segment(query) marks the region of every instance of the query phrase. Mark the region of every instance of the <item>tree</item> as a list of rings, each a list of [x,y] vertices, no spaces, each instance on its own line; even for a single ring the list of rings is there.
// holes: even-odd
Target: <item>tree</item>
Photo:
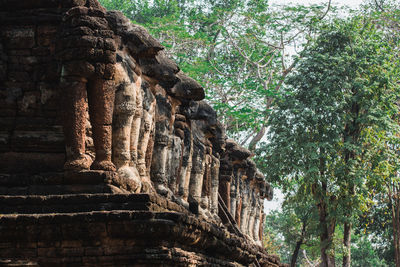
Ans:
[[[366,143],[372,148],[368,164],[371,165],[373,172],[369,174],[370,179],[369,183],[373,185],[375,190],[373,191],[374,197],[373,199],[376,204],[376,209],[369,213],[379,214],[375,220],[369,216],[369,220],[366,220],[368,224],[372,224],[369,228],[381,233],[387,226],[391,224],[391,233],[394,251],[394,259],[396,266],[400,266],[400,178],[400,162],[399,151],[400,145],[399,124],[396,123],[391,132],[380,132],[369,129]],[[377,223],[379,228],[375,228]]]
[[[352,231],[362,212],[361,220],[369,218],[366,209],[376,203],[383,207],[389,207],[391,216],[386,220],[392,226],[383,228],[375,227],[374,234],[387,239],[393,237],[394,250],[384,250],[385,241],[380,243],[379,255],[396,255],[396,261],[400,263],[400,238],[398,185],[398,143],[395,139],[397,106],[392,105],[398,101],[398,94],[395,90],[399,69],[395,67],[399,54],[399,9],[396,1],[380,0],[368,0],[364,10],[351,14],[353,19],[339,19],[329,25],[336,15],[328,0],[325,4],[308,7],[300,6],[270,6],[266,0],[205,0],[201,1],[187,0],[99,0],[109,9],[120,9],[135,23],[143,25],[166,46],[166,53],[177,61],[183,71],[202,83],[207,92],[207,99],[217,111],[227,129],[228,135],[236,139],[256,153],[258,166],[285,191],[290,198],[297,198],[300,203],[310,194],[313,198],[313,214],[319,213],[318,219],[321,253],[326,264],[334,264],[335,250],[338,238],[343,238],[343,256],[337,249],[336,260],[343,258],[343,266],[350,266]],[[295,258],[296,244],[300,244],[296,253],[303,252],[303,260],[315,261],[314,249],[301,242],[301,213],[292,208],[284,210],[286,217],[297,222],[289,232],[297,232],[298,236],[280,240],[281,249],[288,261]],[[298,58],[293,61],[289,52],[293,48],[299,53]],[[266,132],[269,141],[259,144]],[[279,232],[278,238],[290,233]]]
[[[317,233],[316,223],[318,217],[313,208],[313,204],[310,198],[307,202],[305,199],[298,199],[298,196],[294,196],[290,197],[287,197],[282,206],[282,210],[277,210],[272,212],[266,216],[266,222],[265,227],[266,235],[275,237],[275,242],[280,244],[279,251],[282,261],[290,262],[290,267],[295,267],[302,257],[301,253],[301,249],[306,249],[309,253],[314,254],[316,245],[314,238]]]
[[[371,191],[371,197],[370,195],[371,202],[366,204],[362,209],[363,213],[359,220],[358,226],[355,229],[355,234],[368,240],[369,240],[378,258],[383,260],[389,266],[395,266],[395,258],[393,240],[392,215],[390,205],[387,200],[387,197],[384,188],[383,188],[377,184],[376,190]],[[364,256],[360,256],[361,259]]]
[[[388,116],[394,112],[392,99],[386,95],[393,96],[393,85],[389,79],[387,69],[390,58],[390,48],[383,41],[383,36],[373,24],[356,17],[350,20],[341,19],[321,29],[320,34],[309,48],[300,54],[295,73],[289,78],[285,96],[281,98],[269,121],[269,143],[264,144],[264,149],[260,151],[264,158],[265,172],[269,173],[269,178],[281,184],[286,191],[294,190],[296,193],[304,195],[311,194],[319,214],[319,220],[322,266],[335,266],[333,240],[336,224],[344,223],[344,241],[346,249],[343,259],[344,266],[350,266],[350,248],[351,224],[355,217],[357,209],[365,195],[366,182],[364,172],[360,172],[360,165],[363,160],[363,131],[372,125],[381,129],[385,129]]]
[[[206,0],[202,1],[186,0],[157,1],[119,0],[100,0],[107,9],[119,9],[136,23],[143,25],[166,46],[168,55],[177,61],[182,70],[197,80],[205,87],[207,99],[216,110],[230,137],[234,138],[253,151],[266,132],[266,123],[275,98],[281,94],[281,85],[294,66],[291,61],[288,47],[302,50],[308,36],[314,35],[315,29],[331,10],[330,3],[326,5],[300,6],[281,6],[271,7],[266,0],[248,0],[244,1],[220,0],[216,1]]]
[[[366,137],[366,145],[370,148],[371,153],[367,155],[370,159],[366,163],[371,166],[373,172],[368,174],[370,178],[370,182],[373,186],[373,201],[380,205],[376,207],[388,206],[390,212],[380,209],[374,214],[379,214],[381,218],[387,218],[386,214],[390,214],[392,229],[394,259],[396,266],[400,266],[400,184],[399,169],[400,165],[399,150],[400,146],[399,125],[399,91],[400,72],[398,67],[400,60],[400,15],[400,5],[397,1],[383,0],[372,0],[367,8],[370,13],[374,24],[381,29],[384,34],[384,40],[391,49],[391,68],[387,68],[387,75],[391,77],[390,81],[393,88],[397,88],[397,94],[392,95],[392,103],[395,107],[396,112],[391,115],[391,128],[385,132],[375,128],[369,128]],[[387,228],[385,221],[381,222],[379,227],[373,227],[376,232],[383,234],[388,233],[381,230]],[[376,220],[370,220],[372,226],[376,225]]]
[[[384,267],[388,266],[384,259],[380,258],[379,256],[372,246],[371,242],[369,241],[367,236],[359,235],[354,235],[353,240],[354,238],[354,243],[352,246],[352,267],[362,267],[369,266],[380,267]]]

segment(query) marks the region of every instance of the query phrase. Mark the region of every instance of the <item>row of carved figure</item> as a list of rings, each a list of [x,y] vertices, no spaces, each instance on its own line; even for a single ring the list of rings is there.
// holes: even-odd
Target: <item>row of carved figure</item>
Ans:
[[[58,38],[57,55],[62,65],[60,87],[63,94],[63,117],[67,159],[64,167],[66,171],[94,170],[117,171],[119,175],[135,181],[134,192],[148,192],[153,191],[170,198],[189,208],[195,207],[196,211],[209,218],[220,221],[218,195],[223,199],[225,204],[242,231],[256,241],[260,240],[260,226],[263,220],[263,199],[272,197],[271,189],[250,159],[251,153],[230,140],[226,140],[224,128],[217,120],[215,111],[204,101],[204,90],[198,83],[184,74],[175,63],[166,57],[159,42],[150,36],[144,28],[133,24],[119,12],[105,10],[95,1],[89,6],[74,7],[65,13]],[[88,111],[95,154],[94,161],[88,154],[87,136],[88,120]]]

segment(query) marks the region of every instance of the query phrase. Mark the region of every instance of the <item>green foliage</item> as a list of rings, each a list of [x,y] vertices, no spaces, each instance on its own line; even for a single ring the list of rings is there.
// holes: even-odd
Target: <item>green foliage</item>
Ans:
[[[290,77],[286,91],[286,95],[281,98],[276,109],[273,113],[270,120],[270,143],[266,143],[264,148],[258,152],[265,154],[264,167],[271,178],[283,185],[285,189],[290,189],[294,185],[304,184],[304,190],[311,190],[305,185],[324,180],[328,183],[331,194],[340,194],[343,188],[339,188],[345,181],[343,171],[357,179],[357,169],[363,150],[361,132],[371,126],[383,129],[390,127],[390,115],[397,111],[393,99],[393,83],[390,79],[391,72],[386,69],[390,55],[389,47],[382,46],[382,35],[375,30],[373,25],[364,24],[360,21],[353,22],[337,21],[336,23],[325,27],[318,38],[312,46],[301,54],[296,73]],[[355,152],[357,156],[353,162],[344,162],[344,155],[349,151]],[[350,138],[348,132],[354,132],[353,136],[355,140]]]
[[[371,241],[365,236],[356,235],[351,239],[353,239],[352,252],[352,266],[355,267],[373,266],[376,267],[384,267],[389,266],[383,258],[381,258],[373,247]]]
[[[392,218],[389,205],[386,194],[381,193],[371,192],[373,194],[372,201],[360,218],[357,226],[355,229],[355,234],[361,238],[366,238],[370,242],[373,249],[378,258],[384,260],[388,266],[395,266],[394,259],[393,237]]]
[[[319,23],[325,7],[316,5],[307,8],[303,6],[287,6],[271,7],[266,0],[250,0],[242,1],[222,0],[216,1],[206,0],[202,1],[184,0],[157,1],[119,0],[99,0],[107,9],[119,9],[133,21],[146,27],[167,49],[168,55],[176,60],[183,71],[200,82],[206,90],[207,99],[216,110],[231,137],[246,145],[253,139],[252,147],[259,141],[254,138],[264,127],[275,98],[281,94],[281,84],[291,69],[289,56],[286,47],[295,43],[297,48],[302,48],[307,36],[311,35],[314,29]]]
[[[356,17],[350,20],[338,20],[323,27],[315,41],[300,55],[295,73],[288,79],[285,95],[281,97],[269,120],[269,140],[259,152],[264,156],[263,164],[269,178],[280,184],[285,192],[292,192],[305,196],[312,193],[316,206],[326,205],[328,220],[339,223],[350,221],[358,212],[368,197],[369,181],[365,175],[373,170],[365,162],[370,158],[365,155],[374,151],[365,145],[366,133],[371,128],[389,131],[393,128],[392,117],[398,110],[395,104],[398,87],[393,79],[396,66],[392,59],[392,47],[384,42],[384,33],[373,24]]]
[[[279,246],[276,252],[281,258],[282,262],[290,262],[297,243],[301,243],[300,250],[306,250],[309,257],[318,258],[319,249],[317,240],[318,238],[318,230],[317,226],[318,216],[315,211],[312,200],[299,199],[295,196],[286,199],[282,206],[282,210],[277,210],[273,211],[266,216],[265,233],[268,236]],[[300,263],[303,257],[303,256],[300,252],[296,261]]]
[[[319,233],[317,204],[327,204],[328,220],[335,222],[337,230],[332,241],[337,250],[337,260],[342,256],[340,248],[343,235],[340,225],[345,222],[362,222],[363,228],[356,228],[353,262],[354,266],[385,266],[378,258],[385,259],[389,266],[393,261],[391,215],[388,211],[388,185],[398,185],[399,156],[397,152],[400,144],[398,124],[400,23],[400,9],[395,1],[367,0],[362,11],[353,13],[346,19],[337,19],[335,7],[326,14],[326,6],[270,6],[267,0],[198,0],[99,0],[107,9],[119,9],[134,22],[143,25],[166,47],[166,53],[178,63],[182,70],[202,84],[206,90],[207,99],[217,111],[230,136],[253,148],[266,128],[268,140],[258,145],[256,160],[269,180],[282,189],[287,196],[282,212],[267,216],[267,231],[265,243],[271,251],[276,251],[289,262],[306,212],[311,209],[305,241],[301,248],[314,261],[318,260],[320,241],[316,237]],[[298,55],[292,58],[294,47]]]
[[[308,225],[304,242],[301,247],[301,253],[299,255],[296,266],[309,266],[308,261],[314,262],[318,262],[319,256],[319,248],[317,224],[318,219],[316,213],[312,216],[303,209],[296,209],[291,206],[286,204],[282,210],[275,210],[266,216],[265,234],[269,240],[267,250],[272,253],[279,255],[282,262],[290,262],[295,246],[301,235],[301,226],[302,228],[301,218],[308,217],[307,221]],[[369,235],[359,229],[352,235],[352,266],[359,267],[371,266],[378,267],[394,266],[393,257],[393,249],[390,243],[390,237],[385,234],[374,236]],[[336,248],[336,255],[335,253],[336,262],[342,262],[343,252],[341,248],[341,243],[343,239],[343,231],[342,227],[337,227],[333,241]],[[308,210],[314,212],[312,209],[313,204],[310,201]],[[385,243],[383,244],[378,244],[376,238]],[[307,256],[307,260],[303,257],[305,253]],[[384,227],[390,231],[390,227]],[[298,205],[298,202],[292,204]]]

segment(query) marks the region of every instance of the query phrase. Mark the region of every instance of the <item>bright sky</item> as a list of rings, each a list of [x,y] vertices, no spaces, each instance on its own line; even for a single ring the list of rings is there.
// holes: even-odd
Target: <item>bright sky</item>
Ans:
[[[269,3],[272,4],[287,4],[291,3],[298,4],[302,4],[306,5],[311,4],[325,3],[328,4],[328,0],[270,0]],[[357,8],[363,1],[364,0],[333,0],[332,3],[334,5],[347,5],[353,8]]]

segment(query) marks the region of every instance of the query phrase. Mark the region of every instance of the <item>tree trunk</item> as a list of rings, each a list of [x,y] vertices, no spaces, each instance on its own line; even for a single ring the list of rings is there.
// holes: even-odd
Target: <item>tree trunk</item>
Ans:
[[[389,201],[391,206],[392,214],[393,239],[394,246],[395,260],[396,267],[400,267],[400,201],[399,190],[398,186],[394,184],[390,184],[389,186],[388,184],[389,194]]]
[[[348,122],[345,126],[343,139],[344,143],[348,143],[359,147],[359,139],[361,131],[361,126],[358,119],[360,111],[360,106],[357,100],[352,100],[352,104],[350,112],[354,116],[352,120]],[[352,149],[345,148],[344,158],[345,162],[345,174],[343,178],[346,182],[344,186],[344,190],[348,189],[348,194],[343,197],[355,198],[355,189],[354,178],[352,174],[351,176],[352,163],[356,158],[356,151]],[[348,221],[344,223],[344,230],[343,243],[344,247],[343,256],[343,261],[342,263],[343,267],[351,267],[351,240],[352,222]],[[351,220],[354,208],[351,203],[345,206],[347,219]],[[356,97],[359,92],[354,86],[351,90],[353,97]]]
[[[321,251],[321,262],[320,267],[335,267],[335,259],[334,250],[332,250],[332,245],[334,230],[334,226],[332,227],[333,222],[327,223],[329,222],[325,222],[325,227],[323,227],[322,232],[320,236],[321,246],[320,253]]]
[[[395,200],[394,199],[395,205],[395,215],[393,218],[393,219],[395,222],[395,227],[394,231],[395,239],[394,237],[395,247],[396,263],[396,267],[400,267],[400,209],[400,201],[398,192],[397,192]]]
[[[302,228],[302,230],[300,238],[297,242],[293,253],[291,259],[290,267],[295,267],[296,265],[297,260],[301,245],[303,244],[306,233],[306,229],[307,223],[306,221],[303,221]]]
[[[343,263],[343,267],[350,267],[351,259],[351,239],[352,223],[350,222],[346,222],[344,225],[344,233],[343,242],[344,248]]]
[[[336,222],[334,218],[328,218],[328,214],[327,205],[322,199],[318,206],[319,214],[319,218],[321,230],[320,239],[320,244],[321,262],[320,267],[334,267],[335,265],[334,249],[332,249],[333,237],[335,229]]]
[[[317,205],[319,216],[319,225],[321,230],[320,237],[320,244],[321,262],[320,267],[335,267],[335,260],[334,253],[335,255],[334,247],[332,249],[333,237],[335,230],[336,221],[335,217],[329,216],[328,204],[332,205],[332,203],[327,203],[328,199],[328,186],[326,181],[321,181],[321,184],[316,183],[312,185],[312,190],[314,197],[317,201]],[[320,150],[319,169],[321,179],[325,176],[325,172],[326,166],[324,155],[325,155],[325,151],[321,146]]]
[[[261,129],[260,130],[253,138],[250,142],[248,147],[250,151],[254,151],[257,144],[262,138],[265,134],[266,129],[265,125],[262,125]]]
[[[303,240],[299,240],[296,244],[294,251],[291,258],[290,267],[295,267],[296,265],[296,263],[300,249],[301,246],[303,242]]]

